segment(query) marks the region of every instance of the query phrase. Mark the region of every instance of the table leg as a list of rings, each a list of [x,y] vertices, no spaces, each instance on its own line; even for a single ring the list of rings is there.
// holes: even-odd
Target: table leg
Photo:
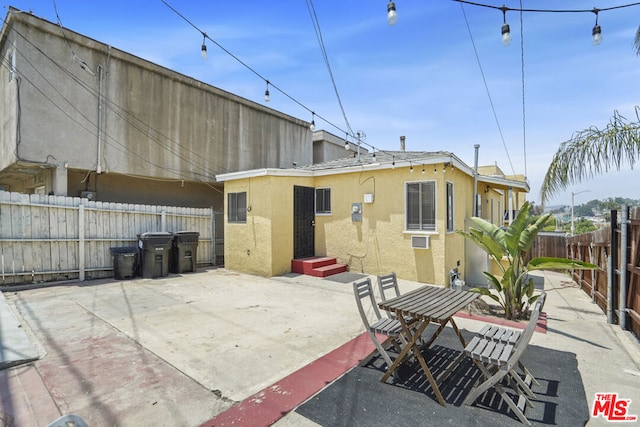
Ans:
[[[396,360],[383,376],[380,382],[385,382],[405,358],[409,351],[413,352],[434,391],[435,394],[438,401],[442,406],[446,406],[446,402],[443,397],[440,391],[437,383],[421,354],[420,349],[416,344],[417,340],[422,334],[430,322],[428,321],[423,321],[416,331],[412,334],[410,329],[406,324],[403,318],[400,321],[403,327],[404,334],[410,337],[408,344],[404,347]],[[429,343],[432,343],[445,326],[446,322],[439,327],[439,328],[434,334]]]
[[[387,370],[383,376],[380,382],[385,382],[389,377],[398,367],[415,344],[415,343],[422,333],[425,330],[429,323],[428,321],[423,322],[417,329],[413,335],[410,330],[402,318],[400,321],[403,327],[404,334],[409,338],[409,342],[404,347],[396,359],[393,363]]]
[[[445,379],[449,377],[453,370],[459,365],[460,361],[464,355],[464,352],[461,352],[447,367],[444,372],[439,375],[437,379],[438,383],[442,383]],[[462,345],[463,351],[466,346],[466,343],[452,317],[445,322],[444,321],[443,327],[448,322],[450,322],[460,341]]]

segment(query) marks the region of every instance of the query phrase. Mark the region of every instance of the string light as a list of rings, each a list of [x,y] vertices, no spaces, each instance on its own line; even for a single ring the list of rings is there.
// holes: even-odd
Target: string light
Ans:
[[[395,169],[395,156],[392,156],[392,168]]]
[[[264,98],[265,102],[269,102],[270,100],[269,86],[269,82],[267,79],[266,83],[266,87],[265,94]]]
[[[595,47],[596,46],[600,45],[602,42],[602,37],[601,28],[599,24],[598,23],[598,17],[599,9],[595,8],[594,7],[593,12],[596,16],[596,21],[594,26],[592,30],[592,43]]]
[[[411,160],[410,162],[410,171],[412,174],[414,170],[413,168]]]
[[[348,140],[348,135],[346,132],[345,137],[345,148],[348,152],[350,150],[350,146]]]
[[[207,51],[207,47],[205,42],[206,40],[206,33],[203,33],[203,40],[201,48],[201,55],[203,60],[206,60],[208,56]]]
[[[396,7],[394,2],[390,0],[387,7],[387,16],[388,24],[392,26],[396,24],[397,22],[397,14]]]
[[[315,130],[315,119],[314,121],[315,114],[316,113],[312,112],[312,119],[310,125],[310,130],[313,131]]]
[[[506,47],[510,45],[512,40],[512,38],[510,32],[510,27],[508,23],[507,25],[506,18],[506,13],[507,9],[506,6],[502,6],[501,9],[503,13],[503,24],[501,29],[502,39],[502,45]]]
[[[425,172],[425,166],[423,163],[422,168],[422,173],[424,176]]]
[[[592,30],[592,42],[594,46],[601,44],[602,40],[602,31],[600,26],[598,23],[598,13],[604,11],[626,8],[640,5],[640,2],[636,2],[615,6],[600,9],[596,8],[590,9],[537,9],[511,8],[504,6],[497,6],[474,2],[466,0],[454,0],[454,1],[465,4],[501,10],[504,16],[504,23],[502,27],[502,40],[504,45],[507,46],[511,40],[510,30],[508,25],[506,22],[506,11],[531,12],[558,13],[594,13],[596,16],[596,23]]]
[[[206,59],[207,54],[206,39],[207,39],[228,55],[265,82],[280,93],[304,109],[312,113],[312,120],[309,128],[313,131],[315,130],[315,122],[314,117],[317,116],[329,125],[340,131],[344,132],[344,130],[329,120],[315,113],[308,107],[276,85],[268,80],[261,74],[208,35],[198,27],[194,23],[172,6],[171,6],[167,0],[161,0],[161,2],[192,27],[203,35],[203,42],[201,52],[203,59]],[[392,14],[395,13],[395,4],[391,1],[389,5],[394,11]],[[365,143],[369,148],[376,149],[372,144]],[[349,132],[346,132],[348,137]]]

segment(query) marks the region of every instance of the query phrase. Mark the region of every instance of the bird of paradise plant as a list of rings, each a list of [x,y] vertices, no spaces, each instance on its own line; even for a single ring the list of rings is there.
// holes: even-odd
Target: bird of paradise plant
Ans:
[[[518,214],[508,227],[500,227],[481,218],[471,217],[476,227],[471,227],[468,232],[457,230],[457,232],[473,242],[480,247],[494,260],[501,270],[502,276],[498,277],[488,272],[482,272],[488,281],[489,285],[495,292],[486,287],[478,287],[470,290],[487,296],[499,303],[504,310],[506,319],[517,320],[524,317],[529,307],[540,295],[534,295],[534,284],[533,279],[528,273],[533,270],[561,270],[584,269],[598,269],[597,265],[565,258],[549,257],[537,257],[525,262],[538,233],[542,230],[551,214],[546,214],[536,219],[530,213],[531,205],[526,201]]]

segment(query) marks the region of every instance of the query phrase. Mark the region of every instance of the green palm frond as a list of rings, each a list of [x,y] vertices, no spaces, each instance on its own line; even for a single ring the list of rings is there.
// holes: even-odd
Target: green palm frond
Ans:
[[[585,130],[580,131],[573,135],[571,139],[562,143],[553,158],[543,182],[541,190],[541,199],[543,204],[555,194],[570,185],[603,173],[613,170],[619,170],[626,165],[633,167],[640,155],[640,107],[635,106],[636,121],[629,121],[616,110],[610,122],[603,130],[593,126]],[[636,38],[636,43],[640,43],[640,38]]]

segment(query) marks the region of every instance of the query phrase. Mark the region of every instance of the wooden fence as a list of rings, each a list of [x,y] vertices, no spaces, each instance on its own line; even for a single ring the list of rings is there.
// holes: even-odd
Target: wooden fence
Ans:
[[[620,324],[621,328],[632,331],[636,337],[640,337],[640,208],[623,208],[619,220],[617,211],[611,211],[611,225],[595,232],[567,238],[568,258],[590,262],[598,265],[601,269],[594,271],[573,271],[573,278],[592,298],[607,315],[608,322]]]
[[[216,212],[209,208],[192,208],[99,202],[77,197],[29,195],[0,191],[0,286],[76,279],[80,280],[113,277],[113,263],[110,247],[137,246],[138,235],[147,232],[174,231],[188,231],[199,232],[196,263],[210,265],[220,263],[222,258],[222,212]]]

